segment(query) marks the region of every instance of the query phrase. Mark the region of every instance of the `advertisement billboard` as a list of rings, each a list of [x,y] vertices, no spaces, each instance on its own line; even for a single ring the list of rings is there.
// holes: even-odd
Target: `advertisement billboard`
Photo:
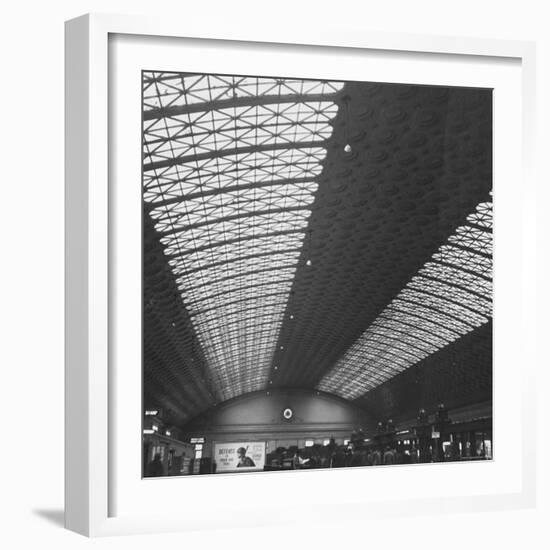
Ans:
[[[216,472],[243,471],[252,471],[263,470],[265,462],[265,454],[266,442],[229,442],[217,443],[214,444],[214,454],[213,458],[216,464]]]

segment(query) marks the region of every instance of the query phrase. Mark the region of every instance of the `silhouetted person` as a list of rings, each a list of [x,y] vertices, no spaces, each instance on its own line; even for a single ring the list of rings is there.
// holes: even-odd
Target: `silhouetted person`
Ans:
[[[301,450],[296,450],[293,460],[294,468],[301,468],[303,467],[310,462],[310,458],[302,458],[300,451]]]
[[[364,465],[366,461],[365,460],[364,455],[359,448],[355,448],[352,452],[351,461],[351,466],[355,467]]]
[[[350,443],[347,448],[345,452],[345,466],[348,467],[352,465],[352,455],[354,448],[353,444]]]
[[[164,475],[164,470],[162,462],[160,453],[156,453],[153,460],[148,464],[147,471],[147,477],[158,477]]]
[[[383,458],[383,462],[386,466],[387,465],[395,464],[396,460],[395,459],[395,454],[393,450],[388,446],[387,446],[384,453]]]

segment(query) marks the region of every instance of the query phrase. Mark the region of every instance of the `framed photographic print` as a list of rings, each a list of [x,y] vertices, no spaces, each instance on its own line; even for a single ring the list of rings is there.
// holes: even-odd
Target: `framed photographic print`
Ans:
[[[529,268],[532,256],[534,182],[529,178],[533,112],[533,46],[529,43],[333,31],[297,37],[287,30],[272,36],[202,27],[185,28],[167,21],[114,16],[86,16],[67,23],[67,376],[66,527],[90,536],[294,521],[372,515],[520,507],[533,504],[535,471],[529,465],[532,443],[534,303]],[[246,515],[212,496],[221,493],[246,495]],[[181,507],[182,491],[192,506]],[[329,497],[339,510],[324,505]]]

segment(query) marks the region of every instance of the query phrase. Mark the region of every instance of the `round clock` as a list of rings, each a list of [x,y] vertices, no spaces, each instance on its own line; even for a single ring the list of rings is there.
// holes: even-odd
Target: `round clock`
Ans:
[[[293,417],[293,410],[290,408],[285,408],[283,411],[283,415],[284,419],[289,420]]]

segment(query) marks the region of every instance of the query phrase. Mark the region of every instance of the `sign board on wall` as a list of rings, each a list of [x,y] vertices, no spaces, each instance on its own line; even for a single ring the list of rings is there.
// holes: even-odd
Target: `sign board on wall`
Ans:
[[[224,442],[224,443],[214,443],[214,460],[216,464],[216,472],[263,470],[265,462],[265,454],[266,442]]]

